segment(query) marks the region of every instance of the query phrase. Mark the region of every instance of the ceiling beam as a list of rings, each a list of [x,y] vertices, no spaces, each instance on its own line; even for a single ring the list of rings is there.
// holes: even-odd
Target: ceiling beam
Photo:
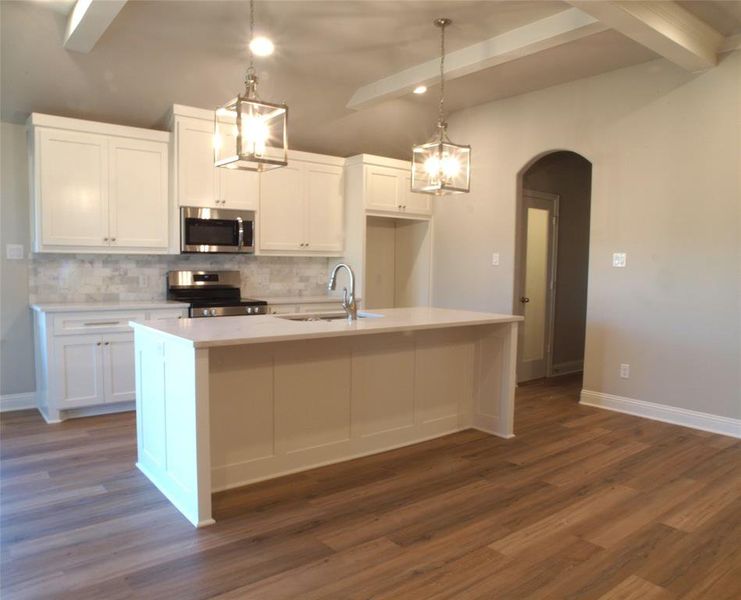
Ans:
[[[64,46],[67,50],[84,53],[90,52],[114,19],[123,7],[127,0],[77,0],[68,18]]]
[[[703,71],[717,65],[718,54],[724,41],[723,35],[673,1],[665,0],[605,0],[597,2],[589,0],[566,0],[570,4],[598,19],[606,25],[652,50],[661,56],[691,72]]]
[[[572,8],[447,54],[445,60],[445,80],[450,80],[476,72],[600,32],[605,31],[608,27],[582,11]],[[387,100],[400,97],[409,93],[418,85],[429,85],[437,83],[439,76],[439,58],[435,58],[361,87],[355,91],[347,105],[349,109],[359,110]]]

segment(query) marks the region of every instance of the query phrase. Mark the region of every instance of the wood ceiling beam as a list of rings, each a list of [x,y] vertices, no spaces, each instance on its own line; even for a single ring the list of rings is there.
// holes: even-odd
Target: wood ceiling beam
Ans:
[[[128,0],[77,0],[68,18],[64,46],[67,50],[84,53],[90,52]]]
[[[724,36],[675,2],[667,0],[603,0],[599,1],[585,0],[566,0],[571,5],[596,18],[611,28],[652,50],[661,56],[691,72],[703,71],[717,65],[718,55],[724,42]]]
[[[450,80],[511,61],[603,31],[609,28],[593,17],[579,10],[572,8],[447,54],[445,61],[445,78]],[[361,87],[355,91],[346,107],[357,110],[408,94],[418,85],[431,85],[437,83],[439,76],[439,57],[417,65]]]

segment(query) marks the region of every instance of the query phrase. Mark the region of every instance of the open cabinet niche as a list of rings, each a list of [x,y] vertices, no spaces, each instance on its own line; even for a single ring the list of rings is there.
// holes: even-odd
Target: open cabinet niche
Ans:
[[[373,216],[366,216],[366,229],[364,305],[369,310],[384,308],[397,308],[417,306],[425,306],[430,304],[431,244],[431,222],[427,220],[415,220]]]

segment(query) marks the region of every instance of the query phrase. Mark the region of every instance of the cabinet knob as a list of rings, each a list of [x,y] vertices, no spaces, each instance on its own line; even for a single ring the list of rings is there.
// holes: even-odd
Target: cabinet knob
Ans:
[[[108,242],[109,240],[109,238],[108,237],[104,237],[103,240],[104,242]]]
[[[116,238],[114,237],[109,240],[112,242],[116,242]]]
[[[96,346],[97,344],[97,346],[101,346],[101,342],[97,342]]]

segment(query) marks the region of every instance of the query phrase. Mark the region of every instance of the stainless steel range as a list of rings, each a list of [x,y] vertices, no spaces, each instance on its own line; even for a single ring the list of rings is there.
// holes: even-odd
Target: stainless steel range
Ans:
[[[189,314],[190,318],[267,314],[267,301],[241,298],[240,283],[240,273],[236,271],[170,271],[167,275],[167,297],[171,300],[190,303]]]

